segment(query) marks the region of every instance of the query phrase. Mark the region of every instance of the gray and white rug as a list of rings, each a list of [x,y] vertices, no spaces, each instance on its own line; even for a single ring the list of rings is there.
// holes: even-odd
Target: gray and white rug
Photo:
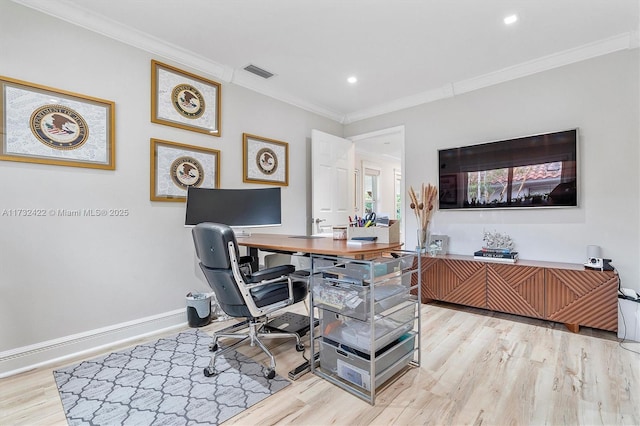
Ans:
[[[270,381],[263,377],[263,366],[233,350],[216,358],[216,368],[220,373],[212,377],[205,377],[202,370],[209,364],[211,337],[202,331],[195,329],[121,352],[114,353],[55,371],[54,375],[68,423],[75,425],[215,425],[225,421],[290,384],[287,380],[278,375]]]

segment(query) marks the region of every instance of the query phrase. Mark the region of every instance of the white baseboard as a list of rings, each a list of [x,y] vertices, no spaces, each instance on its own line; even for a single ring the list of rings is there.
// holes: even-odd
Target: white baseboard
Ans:
[[[72,335],[6,351],[0,353],[0,379],[39,367],[41,367],[75,357],[87,355],[102,350],[106,347],[122,343],[187,326],[186,316],[184,308],[164,313],[106,327]]]

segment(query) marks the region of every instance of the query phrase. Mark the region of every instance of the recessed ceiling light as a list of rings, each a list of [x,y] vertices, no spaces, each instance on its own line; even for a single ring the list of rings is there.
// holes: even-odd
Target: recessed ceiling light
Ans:
[[[515,23],[518,19],[518,16],[514,14],[512,15],[510,15],[504,18],[504,22],[506,25],[510,25]]]
[[[357,77],[353,76],[349,76],[351,77],[348,77],[347,82],[351,84],[355,84],[358,80],[357,81]]]

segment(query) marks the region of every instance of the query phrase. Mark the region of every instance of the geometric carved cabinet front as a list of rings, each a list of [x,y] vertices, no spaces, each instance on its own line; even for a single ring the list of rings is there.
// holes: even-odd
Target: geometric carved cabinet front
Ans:
[[[611,271],[603,271],[583,269],[582,265],[562,264],[552,264],[552,262],[524,262],[517,264],[506,264],[487,261],[472,260],[472,258],[459,256],[431,258],[422,256],[422,302],[427,303],[436,300],[564,323],[570,330],[577,332],[580,326],[589,327],[617,332],[618,324],[617,294],[618,284],[618,276]]]
[[[421,303],[428,303],[436,299],[437,299],[437,289],[438,283],[437,268],[436,266],[438,262],[436,258],[429,256],[420,256],[421,270]],[[417,281],[418,279],[417,274],[412,274],[412,286],[417,285]],[[417,259],[414,263],[413,268],[417,268]]]
[[[486,272],[485,263],[450,259],[443,259],[437,263],[439,283],[438,281],[437,295],[439,300],[454,303],[483,308],[486,308]]]
[[[521,315],[537,318],[545,318],[545,276],[544,269],[535,267],[497,264],[487,264],[487,304],[489,309],[496,311]]]
[[[617,277],[613,272],[605,271],[546,269],[546,315],[547,319],[568,324],[579,325],[617,332],[618,319],[617,300]]]

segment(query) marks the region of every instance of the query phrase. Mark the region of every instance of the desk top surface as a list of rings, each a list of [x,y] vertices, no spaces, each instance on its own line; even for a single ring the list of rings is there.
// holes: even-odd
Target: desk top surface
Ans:
[[[237,245],[267,250],[270,250],[339,256],[357,256],[370,254],[390,250],[397,250],[401,248],[402,243],[390,243],[392,244],[380,243],[366,244],[359,246],[348,245],[346,240],[335,240],[330,237],[320,237],[293,235],[271,234],[258,234],[252,233],[250,236],[237,238]]]

